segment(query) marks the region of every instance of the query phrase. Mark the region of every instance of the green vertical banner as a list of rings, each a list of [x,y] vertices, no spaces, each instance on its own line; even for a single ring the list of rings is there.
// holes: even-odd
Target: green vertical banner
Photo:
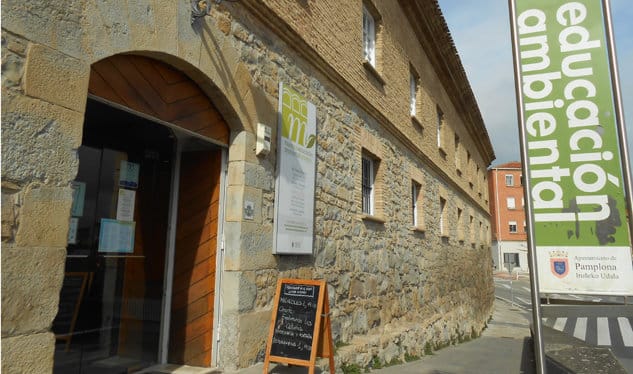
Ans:
[[[544,0],[514,0],[515,12],[512,20],[515,40],[515,66],[519,106],[527,193],[530,214],[531,248],[535,252],[540,292],[548,293],[633,295],[633,271],[626,190],[617,119],[602,1],[596,0],[560,1]]]

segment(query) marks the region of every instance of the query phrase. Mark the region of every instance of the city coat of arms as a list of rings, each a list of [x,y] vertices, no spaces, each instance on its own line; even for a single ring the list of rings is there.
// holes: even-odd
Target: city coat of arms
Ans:
[[[559,278],[563,278],[567,276],[569,272],[569,263],[567,253],[563,251],[555,251],[550,253],[550,268],[553,275]]]

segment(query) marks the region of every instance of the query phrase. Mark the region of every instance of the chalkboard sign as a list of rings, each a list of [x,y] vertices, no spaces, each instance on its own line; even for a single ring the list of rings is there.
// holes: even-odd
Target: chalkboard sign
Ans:
[[[306,360],[310,359],[316,319],[320,285],[294,284],[282,284],[281,287],[275,322],[275,326],[272,341],[270,355],[279,356]]]
[[[328,302],[327,297],[327,288],[324,281],[292,279],[280,279],[278,282],[272,316],[264,370],[266,373],[270,361],[286,363],[310,367],[310,372],[314,372],[314,366],[317,354],[323,357],[330,357],[331,372],[334,373],[334,365]]]
[[[78,314],[80,305],[91,273],[87,272],[66,272],[64,278],[63,283],[61,288],[58,312],[53,322],[52,329],[55,334],[57,339],[66,341],[66,350],[68,350],[71,340]]]

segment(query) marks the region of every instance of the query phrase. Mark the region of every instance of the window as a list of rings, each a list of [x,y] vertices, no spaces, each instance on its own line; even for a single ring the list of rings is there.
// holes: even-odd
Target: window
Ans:
[[[514,197],[507,197],[507,209],[514,209],[516,208],[515,199]]]
[[[446,221],[446,201],[444,198],[440,198],[440,218],[439,222],[440,234],[443,238],[447,236],[447,227],[448,225]]]
[[[469,224],[470,240],[473,244],[476,242],[475,237],[475,232],[474,217],[471,215],[469,219]]]
[[[417,76],[414,71],[410,71],[410,115],[414,117],[416,116],[417,112],[417,98],[418,84],[418,80]]]
[[[457,210],[457,236],[459,241],[464,241],[464,236],[463,217],[463,210],[459,208]]]
[[[363,42],[364,58],[371,66],[376,67],[376,25],[375,18],[367,8],[366,6],[363,6]]]
[[[444,116],[443,111],[438,107],[436,108],[437,112],[437,146],[442,149],[442,132],[443,128]]]
[[[505,178],[506,186],[514,186],[514,179],[513,175],[505,175]]]
[[[518,267],[520,266],[519,259],[519,254],[517,253],[504,253],[504,265],[506,266],[511,265],[514,267]]]
[[[362,210],[364,214],[370,215],[374,215],[374,182],[375,178],[374,171],[374,160],[368,157],[364,156],[362,158]]]
[[[456,133],[454,137],[455,157],[455,162],[457,174],[461,176],[462,174],[461,156],[460,153],[461,152],[460,139],[459,137]]]
[[[413,227],[421,227],[421,221],[418,210],[419,208],[419,199],[421,187],[417,182],[413,181],[412,184],[411,194],[412,206],[412,221]]]
[[[517,233],[517,222],[515,221],[509,221],[509,232],[512,233]]]

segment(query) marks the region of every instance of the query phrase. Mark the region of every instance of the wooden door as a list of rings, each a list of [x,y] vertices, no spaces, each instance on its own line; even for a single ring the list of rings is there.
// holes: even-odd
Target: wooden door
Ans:
[[[211,363],[215,290],[215,276],[221,164],[221,150],[183,152],[181,165],[178,216],[172,297],[172,314],[170,332],[169,362],[174,363],[208,367]]]

